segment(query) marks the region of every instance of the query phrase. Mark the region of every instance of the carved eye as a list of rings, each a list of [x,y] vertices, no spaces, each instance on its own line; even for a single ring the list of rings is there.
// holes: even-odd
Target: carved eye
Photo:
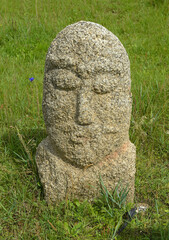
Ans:
[[[93,91],[99,94],[104,94],[112,92],[111,91],[111,86],[107,84],[106,86],[104,83],[95,83],[93,86]]]
[[[72,72],[65,69],[54,69],[56,70],[51,70],[49,73],[48,72],[46,77],[50,80],[55,88],[63,90],[72,90],[78,88],[81,84],[81,80],[73,73]]]
[[[117,84],[116,78],[115,80],[112,75],[100,75],[102,76],[97,76],[93,85],[93,91],[99,94],[104,94],[112,92],[115,88],[115,87]]]

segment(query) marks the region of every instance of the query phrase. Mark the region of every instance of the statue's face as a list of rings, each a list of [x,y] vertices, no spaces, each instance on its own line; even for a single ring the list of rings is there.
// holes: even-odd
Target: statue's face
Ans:
[[[72,58],[72,54],[67,53],[64,57],[59,58],[57,53],[57,58],[50,52],[49,56],[50,66],[46,71],[45,75],[44,90],[43,109],[47,130],[55,148],[56,152],[62,159],[80,167],[83,167],[95,164],[103,159],[113,151],[124,141],[124,136],[128,137],[128,133],[130,118],[131,107],[130,86],[125,86],[126,89],[122,89],[122,78],[130,77],[114,65],[110,71],[108,66],[103,64],[100,60],[97,61],[94,57],[87,61],[79,60],[78,54]],[[88,55],[84,55],[82,58],[86,59]]]

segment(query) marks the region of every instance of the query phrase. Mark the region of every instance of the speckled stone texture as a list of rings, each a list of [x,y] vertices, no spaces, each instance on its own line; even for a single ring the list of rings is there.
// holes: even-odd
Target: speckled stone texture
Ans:
[[[134,195],[135,165],[135,147],[129,140],[129,131],[132,101],[131,93],[130,64],[128,56],[123,46],[117,37],[101,25],[90,22],[81,21],[68,26],[58,34],[51,44],[46,57],[43,98],[43,111],[48,137],[39,144],[36,155],[36,161],[41,181],[44,188],[46,201],[52,204],[67,198],[71,199],[75,198],[81,200],[87,199],[91,201],[100,194],[99,187],[99,175],[101,175],[105,185],[110,191],[114,189],[117,183],[121,180],[123,186],[128,186],[130,190],[128,196],[128,200],[133,201]]]

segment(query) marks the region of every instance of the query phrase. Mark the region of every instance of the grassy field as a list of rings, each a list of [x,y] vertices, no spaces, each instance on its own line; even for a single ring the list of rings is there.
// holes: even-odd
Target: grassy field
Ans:
[[[131,208],[131,204],[121,208],[112,205],[113,213],[112,217],[107,213],[105,201],[99,198],[92,205],[85,201],[81,204],[78,200],[63,202],[56,206],[48,206],[44,200],[41,185],[38,178],[34,161],[36,147],[46,135],[41,106],[44,67],[47,50],[57,33],[69,24],[82,20],[92,21],[103,25],[115,34],[124,45],[128,53],[131,64],[132,89],[133,97],[133,107],[130,132],[130,138],[137,148],[137,163],[135,203],[145,203],[150,206],[144,214],[139,213],[136,217],[116,239],[135,239],[153,240],[160,239],[165,240],[169,239],[169,164],[168,160],[169,146],[169,25],[169,0],[163,0],[48,0],[1,0],[0,15],[0,240],[13,239],[64,240],[73,239],[77,240],[100,239],[112,239],[113,234],[119,227],[122,221],[121,217],[126,210]],[[34,77],[34,82],[29,81],[30,77]]]

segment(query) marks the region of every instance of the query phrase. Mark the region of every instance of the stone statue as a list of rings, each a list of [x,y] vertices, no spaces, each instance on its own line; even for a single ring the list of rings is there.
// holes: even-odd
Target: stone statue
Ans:
[[[131,85],[130,72],[130,64],[128,56],[123,46],[117,37],[101,25],[91,22],[81,21],[68,26],[60,32],[52,42],[47,54],[46,59],[44,81],[43,104],[43,113],[47,131],[48,137],[42,141],[38,147],[36,155],[36,161],[41,181],[44,188],[45,197],[48,202],[54,203],[63,200],[67,198],[71,199],[75,198],[80,200],[87,199],[90,201],[99,195],[99,176],[100,174],[105,185],[110,191],[114,189],[117,183],[121,180],[124,186],[128,186],[130,188],[128,199],[133,202],[134,192],[135,166],[135,147],[129,140],[129,130],[132,102],[130,89]]]

